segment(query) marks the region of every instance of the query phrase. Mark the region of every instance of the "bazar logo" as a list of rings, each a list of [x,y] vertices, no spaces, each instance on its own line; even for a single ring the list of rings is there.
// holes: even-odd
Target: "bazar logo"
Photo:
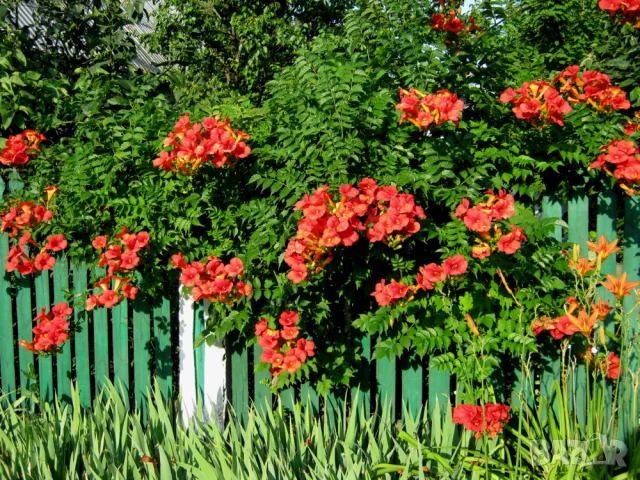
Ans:
[[[595,465],[617,465],[623,467],[627,465],[624,459],[628,451],[626,443],[618,440],[608,440],[606,436],[600,435],[586,441],[570,440],[535,440],[531,441],[532,453],[532,462],[534,466],[540,466],[557,464],[590,466]],[[602,451],[599,455],[595,456],[590,455],[594,448]]]

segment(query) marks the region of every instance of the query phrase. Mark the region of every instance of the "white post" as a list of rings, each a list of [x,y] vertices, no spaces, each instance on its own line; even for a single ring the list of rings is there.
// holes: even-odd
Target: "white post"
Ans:
[[[221,430],[224,428],[224,421],[226,398],[226,361],[225,350],[221,341],[216,341],[212,346],[205,345],[204,356],[204,386],[203,384],[204,410],[205,420],[209,422],[212,418]],[[205,323],[209,320],[209,315],[210,301],[205,301],[204,305],[205,309]]]
[[[181,398],[181,409],[183,425],[187,426],[190,420],[194,418],[197,400],[196,391],[195,359],[194,352],[194,322],[195,314],[194,307],[191,295],[185,293],[182,286],[180,286],[179,305],[179,382]]]
[[[187,426],[190,420],[194,420],[197,410],[197,389],[194,342],[194,332],[195,316],[194,303],[190,295],[185,293],[181,285],[180,289],[179,318],[179,382],[181,397],[181,410],[183,425]],[[226,363],[225,350],[221,342],[215,342],[213,346],[204,345],[204,365],[203,406],[204,420],[209,422],[212,418],[221,430],[224,426],[224,422],[226,398]],[[210,301],[204,301],[205,318],[205,324],[209,318]]]

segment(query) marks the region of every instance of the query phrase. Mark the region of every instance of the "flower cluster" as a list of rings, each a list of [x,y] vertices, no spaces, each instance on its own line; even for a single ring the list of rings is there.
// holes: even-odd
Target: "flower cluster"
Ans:
[[[457,12],[451,8],[447,14],[443,13],[437,13],[432,15],[432,21],[431,28],[437,31],[448,31],[458,36],[462,31],[464,35],[474,31],[478,31],[481,29],[475,24],[475,20],[472,15],[469,19],[469,24],[466,26],[461,18],[457,17]]]
[[[434,94],[424,94],[412,88],[408,91],[400,88],[400,103],[395,106],[396,110],[403,111],[398,124],[401,124],[406,120],[422,130],[427,130],[432,126],[438,126],[449,121],[453,122],[457,127],[460,120],[460,115],[465,105],[456,95],[445,89],[438,91]]]
[[[46,140],[43,135],[33,130],[24,130],[21,134],[9,136],[6,141],[5,146],[0,153],[0,163],[6,166],[19,166],[27,164],[29,160],[35,157],[39,151],[39,146],[40,142]]]
[[[43,223],[49,222],[53,217],[53,211],[48,209],[46,205],[37,205],[31,202],[21,202],[9,207],[8,211],[0,216],[2,222],[0,231],[7,232],[8,236],[12,241],[12,245],[5,260],[7,260],[5,267],[8,272],[18,271],[22,275],[27,275],[46,270],[51,270],[57,261],[51,253],[64,250],[68,244],[63,234],[52,235],[47,237],[47,242],[43,245],[38,244],[33,238],[35,229]],[[30,256],[29,247],[37,254]]]
[[[376,285],[375,290],[371,295],[374,296],[379,306],[394,305],[404,301],[411,301],[420,290],[428,291],[434,289],[437,284],[444,282],[451,277],[462,275],[467,271],[468,263],[465,257],[461,253],[447,258],[441,265],[433,263],[420,267],[419,272],[416,276],[416,285],[409,286],[403,283],[393,280],[388,285],[384,279]]]
[[[447,258],[440,266],[434,263],[428,264],[419,268],[419,272],[416,276],[416,281],[419,288],[426,291],[434,289],[437,284],[447,281],[448,278],[465,274],[468,267],[468,263],[465,257],[461,253]]]
[[[640,150],[633,141],[616,139],[606,145],[599,148],[606,153],[599,155],[596,161],[590,165],[589,169],[602,169],[609,175],[615,178],[618,185],[629,195],[637,195],[640,191]]]
[[[535,336],[538,336],[541,332],[546,331],[556,340],[579,333],[583,334],[587,338],[591,338],[594,330],[598,322],[604,320],[612,309],[608,301],[604,304],[600,298],[597,304],[592,304],[589,311],[579,304],[573,296],[566,299],[565,314],[553,319],[546,316],[536,320],[532,324],[532,330]]]
[[[511,218],[515,213],[515,202],[513,196],[501,189],[497,195],[491,190],[487,191],[488,199],[471,207],[468,199],[464,198],[454,213],[454,217],[462,220],[468,229],[478,234],[476,241],[477,245],[472,247],[472,257],[478,259],[488,258],[495,249],[501,252],[511,255],[520,249],[522,242],[527,240],[521,228],[511,224],[509,226],[511,230],[509,233],[503,233],[506,224],[505,220]]]
[[[596,356],[598,352],[598,346],[606,344],[604,321],[614,308],[609,301],[603,302],[602,297],[596,300],[596,286],[600,284],[613,294],[620,303],[625,296],[630,295],[630,290],[639,285],[640,282],[626,282],[626,272],[619,278],[607,274],[607,282],[600,282],[602,262],[611,255],[620,250],[617,246],[617,239],[609,244],[605,237],[601,236],[597,242],[587,242],[589,250],[595,253],[595,258],[590,260],[580,256],[580,249],[578,245],[574,245],[571,256],[566,252],[569,268],[580,281],[581,285],[585,283],[589,286],[584,299],[588,308],[584,306],[573,296],[566,299],[563,314],[555,318],[545,316],[534,321],[531,327],[535,336],[547,330],[554,339],[559,340],[580,333],[587,340],[590,347],[585,353],[580,354],[588,366],[600,370],[609,378],[616,379],[620,376],[620,358],[612,352],[606,355],[606,351]]]
[[[182,273],[180,279],[182,285],[192,290],[190,292],[194,301],[206,299],[213,303],[220,302],[230,305],[236,302],[243,296],[250,296],[252,292],[252,286],[238,279],[244,278],[244,266],[240,258],[232,258],[226,266],[218,257],[209,256],[206,263],[195,261],[191,263],[186,262],[181,252],[172,256],[171,261],[174,269],[180,269]]]
[[[42,308],[41,313],[33,320],[38,324],[32,329],[34,336],[33,342],[29,343],[24,340],[19,341],[19,345],[36,354],[56,353],[60,351],[60,347],[68,338],[68,331],[69,327],[68,316],[72,314],[72,310],[65,301],[52,307],[50,312],[45,314],[46,309]]]
[[[608,378],[616,381],[620,376],[621,370],[620,365],[621,359],[613,352],[609,352],[607,356],[601,355],[597,355],[597,350],[588,351],[582,356],[588,367],[598,370]]]
[[[258,338],[258,343],[264,350],[260,357],[260,361],[271,365],[270,372],[275,377],[279,376],[283,371],[293,375],[299,370],[308,357],[314,357],[315,342],[299,337],[300,333],[297,324],[300,316],[295,311],[283,311],[278,320],[283,329],[270,329],[267,319],[263,318],[255,325],[255,333]]]
[[[461,404],[453,407],[452,416],[452,420],[454,424],[462,424],[466,430],[475,432],[475,438],[481,438],[484,432],[491,438],[496,438],[497,434],[502,432],[503,426],[510,418],[509,412],[510,406],[503,404],[498,404],[486,403],[484,407],[467,404]]]
[[[219,116],[214,118],[210,117],[203,119],[202,123],[191,124],[188,112],[176,122],[174,129],[165,140],[163,146],[170,149],[161,151],[160,156],[153,161],[153,165],[167,171],[177,172],[184,175],[193,175],[203,165],[209,162],[217,168],[221,168],[225,165],[233,166],[238,160],[247,157],[252,150],[242,141],[250,138],[248,134],[231,128],[229,124],[229,117],[221,122]]]
[[[303,216],[299,223],[296,238],[290,240],[286,250],[284,260],[291,269],[287,277],[294,283],[300,283],[312,275],[320,272],[332,259],[332,250],[339,245],[352,246],[360,237],[360,232],[365,231],[370,242],[381,241],[395,249],[400,248],[402,242],[421,229],[418,220],[426,218],[423,209],[415,204],[414,195],[399,193],[394,186],[379,187],[374,180],[367,178],[358,183],[358,189],[348,184],[341,185],[339,190],[341,195],[339,201],[335,202],[326,185],[318,189],[311,195],[305,194],[304,198],[296,203],[295,210],[302,210]]]
[[[633,28],[640,29],[640,0],[600,0],[599,5],[600,9],[609,11],[613,18],[618,12],[622,17],[622,23],[631,24]]]
[[[542,128],[547,125],[553,123],[564,126],[563,115],[570,113],[572,109],[570,103],[578,104],[586,103],[594,107],[597,111],[611,113],[617,110],[630,108],[630,103],[624,91],[619,87],[612,85],[610,78],[601,72],[586,70],[580,73],[580,67],[576,65],[567,68],[554,78],[553,82],[558,84],[559,90],[551,84],[542,80],[523,83],[522,87],[518,89],[507,88],[500,96],[500,102],[514,104],[513,111],[518,119],[527,120],[533,125]],[[566,94],[566,101],[562,94]]]
[[[634,134],[640,127],[640,111],[636,111],[634,115],[635,120],[628,120],[625,126],[624,127],[624,132],[625,136],[630,136]]]
[[[565,125],[562,116],[571,112],[572,108],[569,104],[552,85],[544,81],[524,82],[520,88],[514,90],[510,87],[500,95],[500,101],[504,103],[512,103],[514,106],[512,110],[518,119],[529,121],[533,125],[540,128],[551,123],[555,123],[561,126]]]
[[[150,237],[148,232],[128,233],[128,227],[124,227],[122,231],[115,236],[114,241],[110,242],[108,236],[96,236],[92,243],[94,249],[100,253],[98,267],[107,267],[107,274],[95,284],[95,288],[102,289],[101,293],[89,295],[86,301],[86,310],[90,311],[97,307],[103,306],[107,308],[111,308],[120,303],[125,299],[135,299],[139,289],[131,284],[132,280],[130,277],[140,262],[140,251],[148,247]]]
[[[410,286],[403,283],[392,280],[391,283],[387,284],[385,279],[383,279],[375,286],[375,290],[370,296],[374,296],[379,306],[394,305],[404,300],[409,301],[414,297],[415,293],[419,290],[419,286]]]
[[[610,79],[607,75],[600,72],[584,70],[581,74],[579,65],[574,65],[561,72],[558,76],[554,78],[554,82],[559,82],[562,86],[559,91],[568,93],[568,101],[572,103],[587,103],[599,111],[604,112],[611,113],[616,110],[627,109],[631,106],[625,92],[620,88],[612,85]]]
[[[547,330],[553,338],[559,340],[566,336],[571,336],[577,333],[582,333],[587,339],[591,338],[598,322],[605,320],[612,308],[609,301],[605,302],[600,298],[597,302],[593,301],[589,309],[582,307],[573,295],[566,300],[564,314],[556,318],[543,317],[534,321],[531,328],[535,336]],[[596,254],[596,258],[591,260],[580,256],[580,249],[578,245],[574,245],[571,257],[567,254],[569,267],[581,280],[591,274],[600,274],[602,262],[618,250],[617,239],[610,243],[602,235],[597,242],[587,242],[589,250]],[[607,275],[607,282],[600,283],[620,301],[625,296],[629,295],[630,290],[639,285],[640,282],[626,282],[627,274],[623,273],[621,277],[617,278],[612,275]]]

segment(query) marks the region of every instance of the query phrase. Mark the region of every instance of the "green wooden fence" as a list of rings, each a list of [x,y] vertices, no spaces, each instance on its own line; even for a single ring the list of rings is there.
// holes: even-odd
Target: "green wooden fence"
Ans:
[[[176,296],[168,292],[164,297],[151,299],[142,295],[133,302],[123,303],[112,310],[100,309],[87,314],[79,304],[74,307],[74,317],[80,328],[57,356],[35,361],[39,392],[44,400],[52,400],[54,393],[63,399],[69,399],[72,380],[77,382],[82,403],[88,406],[107,377],[120,385],[138,408],[145,409],[145,395],[154,377],[167,397],[176,392],[178,365],[177,313]],[[34,355],[16,345],[19,340],[31,340],[32,321],[37,309],[64,300],[66,289],[87,290],[89,270],[86,266],[70,264],[63,253],[58,256],[53,272],[34,277],[18,278],[5,272],[4,260],[0,261],[0,374],[2,391],[15,396],[18,389],[30,388],[29,365],[34,363]],[[372,410],[383,400],[389,400],[400,417],[404,408],[414,414],[426,403],[432,410],[437,401],[446,402],[456,388],[455,378],[431,366],[428,358],[421,359],[409,356],[399,359],[383,359],[367,364],[376,339],[366,337],[362,342],[365,377],[359,379],[348,398]],[[542,216],[559,218],[569,225],[568,231],[557,226],[555,233],[556,238],[580,244],[585,252],[590,223],[609,240],[615,238],[618,212],[624,225],[623,254],[610,257],[603,265],[604,273],[615,273],[617,264],[624,268],[631,280],[640,280],[640,206],[637,199],[625,198],[624,205],[618,205],[616,195],[608,187],[595,199],[580,192],[564,206],[552,198],[544,198]],[[252,368],[260,354],[260,346],[246,347],[227,338],[227,399],[244,419],[253,401],[258,408],[270,407],[274,398],[262,381],[269,373],[254,373]],[[332,395],[321,399],[309,384],[304,384],[298,389],[289,389],[279,393],[286,407],[299,400],[309,400],[316,409],[330,414],[340,408],[345,395]],[[559,377],[559,360],[542,358],[533,381],[542,396],[553,398],[551,383]],[[581,366],[576,373],[575,406],[579,420],[585,422],[585,369]],[[196,390],[200,392],[208,377],[203,364],[203,346],[192,352],[181,352],[194,358]],[[0,238],[0,257],[7,257],[9,239],[3,234]],[[196,317],[194,337],[201,327],[201,306],[192,313]],[[626,383],[623,394],[630,399],[633,393],[631,385]],[[636,299],[627,296],[626,305],[631,308]],[[634,331],[638,330],[637,317],[633,322]],[[632,368],[637,365],[638,358],[633,358]]]

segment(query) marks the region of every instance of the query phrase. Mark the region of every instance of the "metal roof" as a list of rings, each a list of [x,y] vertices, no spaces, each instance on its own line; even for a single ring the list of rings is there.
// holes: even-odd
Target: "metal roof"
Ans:
[[[132,60],[132,64],[136,67],[154,72],[158,71],[157,65],[163,62],[164,58],[160,55],[149,52],[145,47],[142,40],[143,35],[153,32],[154,28],[153,21],[153,14],[156,10],[156,6],[152,0],[145,0],[144,6],[145,14],[139,23],[126,25],[125,30],[130,33],[136,47],[137,56]],[[17,5],[17,9],[11,9],[9,15],[9,21],[17,28],[25,28],[29,31],[33,32],[37,32],[39,26],[35,24],[33,13],[37,7],[37,0],[24,0]]]

